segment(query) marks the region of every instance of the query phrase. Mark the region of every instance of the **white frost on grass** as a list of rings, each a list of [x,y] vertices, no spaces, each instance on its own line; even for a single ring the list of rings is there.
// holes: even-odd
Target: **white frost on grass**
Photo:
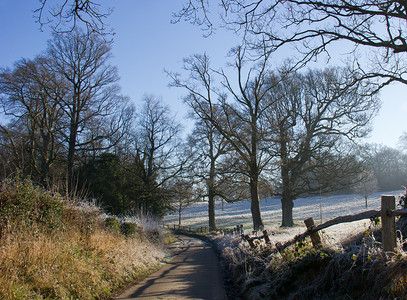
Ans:
[[[312,216],[316,224],[341,216],[356,214],[368,210],[379,210],[381,195],[395,195],[397,202],[399,196],[405,191],[397,189],[396,191],[382,192],[374,193],[368,197],[368,206],[366,209],[364,198],[360,195],[355,194],[324,196],[316,196],[304,198],[300,198],[294,201],[293,218],[295,226],[291,228],[284,228],[280,227],[281,221],[281,203],[279,198],[265,199],[260,203],[263,222],[267,230],[276,234],[270,236],[272,243],[278,242],[282,243],[291,239],[296,235],[302,233],[307,229],[302,221]],[[250,232],[253,228],[250,207],[250,201],[243,201],[232,203],[228,203],[224,202],[224,208],[222,211],[222,205],[220,201],[215,206],[216,223],[218,228],[231,228],[242,223],[246,232]],[[370,224],[370,220],[362,220],[354,222],[335,225],[324,230],[325,236],[331,239],[331,243],[335,244],[349,237],[367,229]],[[198,202],[185,209],[182,214],[182,225],[194,228],[208,226],[208,202]],[[178,223],[178,214],[166,215],[163,222],[170,225]]]
[[[164,231],[160,223],[156,218],[149,214],[145,215],[141,214],[134,214],[136,215],[126,217],[122,220],[123,222],[134,223],[135,223],[142,228],[143,233],[147,235],[151,233],[155,232],[162,236],[164,235]]]

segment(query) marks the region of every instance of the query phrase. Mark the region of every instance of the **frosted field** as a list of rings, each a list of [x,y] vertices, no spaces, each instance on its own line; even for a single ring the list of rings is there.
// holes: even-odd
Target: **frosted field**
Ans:
[[[294,201],[293,217],[295,225],[293,228],[280,228],[281,220],[281,203],[279,198],[265,199],[260,202],[263,222],[267,230],[277,233],[273,238],[277,241],[282,242],[290,239],[296,235],[306,230],[303,220],[312,216],[317,224],[339,216],[350,215],[373,209],[380,210],[380,201],[381,195],[392,195],[396,196],[396,205],[398,202],[399,196],[403,194],[404,190],[395,190],[397,191],[382,192],[374,193],[368,197],[368,207],[365,209],[365,201],[362,195],[352,194],[328,196],[316,196],[305,198],[300,198]],[[222,204],[219,200],[216,204],[215,212],[217,228],[231,228],[239,224],[243,224],[243,227],[247,233],[253,229],[250,208],[250,201],[243,201],[232,203],[224,203],[222,211]],[[200,202],[193,204],[182,212],[182,225],[195,228],[203,226],[208,226],[208,202]],[[364,230],[370,225],[370,220],[363,220],[350,223],[336,225],[324,230],[327,236],[333,239],[333,243],[339,242],[345,238]],[[165,216],[164,223],[169,225],[178,224],[178,214],[176,213]]]

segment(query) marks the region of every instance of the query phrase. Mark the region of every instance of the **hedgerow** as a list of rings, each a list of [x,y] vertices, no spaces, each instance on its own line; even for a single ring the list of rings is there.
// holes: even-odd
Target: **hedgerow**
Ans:
[[[218,237],[214,240],[219,249],[233,280],[239,288],[244,298],[251,299],[396,299],[407,299],[407,256],[402,246],[403,242],[402,235],[400,231],[399,248],[393,253],[386,253],[382,250],[380,240],[380,231],[372,225],[370,229],[343,243],[341,248],[334,248],[328,245],[321,249],[314,249],[309,238],[279,252],[274,245],[267,245],[263,242],[257,242],[255,248],[252,248],[238,237]]]
[[[19,178],[2,182],[0,193],[0,299],[99,299],[112,294],[114,290],[130,282],[145,276],[158,268],[166,255],[163,239],[150,240],[141,230],[137,229],[138,234],[134,234],[134,225],[128,226],[117,220],[118,230],[112,230],[112,225],[105,226],[110,221],[99,208],[89,202],[71,201],[56,193],[46,191],[33,185],[30,180],[20,180]],[[155,231],[161,234],[160,228]]]

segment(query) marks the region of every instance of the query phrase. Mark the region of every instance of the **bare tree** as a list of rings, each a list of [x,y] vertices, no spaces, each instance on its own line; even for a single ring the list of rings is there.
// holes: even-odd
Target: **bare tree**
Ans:
[[[185,209],[198,200],[194,192],[192,183],[187,180],[183,179],[179,179],[175,181],[172,187],[172,198],[171,205],[173,209],[177,211],[178,215],[178,224],[181,225],[182,223],[182,214]]]
[[[21,172],[25,175],[27,174],[31,174],[32,171],[30,162],[27,158],[26,148],[26,144],[28,139],[25,131],[26,129],[24,125],[18,122],[17,122],[6,125],[0,125],[0,146],[1,164],[2,178],[5,178],[9,175],[13,173]]]
[[[49,59],[44,57],[38,57],[33,60],[23,60],[15,64],[14,71],[9,70],[0,74],[1,81],[0,88],[2,95],[1,100],[5,115],[11,119],[8,128],[2,126],[3,137],[9,139],[9,145],[15,146],[20,137],[12,133],[14,128],[19,128],[20,132],[20,136],[26,134],[24,151],[15,152],[15,154],[25,154],[26,166],[29,165],[31,176],[40,176],[40,182],[45,185],[49,184],[50,176],[50,169],[56,160],[60,155],[62,146],[61,123],[63,116],[63,112],[60,105],[60,101],[67,95],[68,91],[67,85],[61,76],[48,68],[49,63]],[[24,172],[24,168],[20,165],[22,171]]]
[[[405,3],[399,0],[371,1],[346,1],[336,0],[330,1],[272,0],[268,1],[260,0],[251,1],[245,0],[223,0],[218,1],[226,27],[235,31],[242,31],[245,40],[255,48],[260,48],[262,52],[265,46],[270,53],[278,50],[287,51],[291,46],[298,55],[298,61],[300,65],[324,53],[329,57],[345,46],[344,53],[354,53],[355,67],[363,78],[370,78],[375,77],[381,79],[378,89],[394,81],[407,84],[407,68],[405,61],[407,50],[407,28],[404,23],[407,16]],[[195,20],[195,23],[211,31],[214,23],[213,16],[209,12],[209,1],[189,0],[176,15],[176,20]]]
[[[146,96],[143,100],[144,103],[136,129],[135,136],[135,149],[136,157],[134,158],[137,163],[138,176],[142,179],[146,191],[141,208],[160,217],[168,207],[170,199],[170,195],[165,195],[165,191],[170,187],[172,182],[176,179],[178,174],[182,171],[184,159],[178,156],[181,144],[179,137],[181,130],[180,124],[176,122],[168,107],[163,104],[161,99],[154,96]]]
[[[85,25],[87,31],[91,33],[106,34],[106,18],[113,12],[113,8],[107,8],[105,12],[100,10],[101,5],[99,1],[83,0],[40,0],[40,6],[34,10],[34,15],[41,28],[46,25],[50,25],[53,30],[60,33],[67,32],[71,32],[81,24]]]
[[[64,134],[67,146],[67,169],[68,187],[73,183],[73,169],[77,151],[89,150],[89,146],[92,150],[105,150],[118,142],[130,119],[132,109],[128,105],[128,99],[120,95],[120,89],[117,83],[119,79],[117,72],[117,68],[110,65],[109,60],[111,56],[109,44],[98,36],[90,33],[84,33],[78,30],[64,34],[54,34],[54,39],[50,41],[47,53],[52,60],[51,69],[62,77],[69,85],[69,94],[60,100],[60,106],[64,112],[66,121]]]
[[[379,188],[382,191],[387,191],[400,188],[406,185],[407,171],[407,155],[401,150],[381,145],[369,145],[367,152],[367,162],[371,168],[374,174],[377,179]]]
[[[364,197],[365,202],[365,206],[367,209],[368,205],[368,196],[372,194],[378,190],[378,182],[373,172],[371,171],[365,170],[360,173],[358,177],[358,181],[353,185],[352,186],[352,190],[357,193]]]
[[[198,182],[198,186],[202,186],[198,195],[203,198],[208,198],[208,205],[209,227],[212,230],[216,230],[215,209],[215,202],[216,198],[222,198],[228,200],[231,195],[227,193],[225,185],[233,185],[232,180],[228,180],[233,168],[233,164],[229,164],[225,165],[223,160],[226,154],[230,154],[230,146],[224,136],[221,135],[211,123],[210,121],[198,118],[195,122],[195,128],[188,140],[192,154],[188,169],[190,170],[191,176],[197,178]]]
[[[281,173],[282,226],[293,226],[292,214],[293,200],[302,194],[310,194],[321,189],[325,191],[339,186],[339,180],[350,177],[348,172],[355,169],[345,167],[355,165],[352,159],[348,165],[343,158],[339,159],[335,154],[336,150],[343,142],[343,137],[354,141],[368,133],[368,124],[377,111],[378,107],[377,97],[371,95],[369,87],[353,80],[344,69],[326,69],[322,71],[311,70],[304,74],[294,73],[287,74],[284,72],[280,73],[281,78],[278,85],[269,92],[273,103],[268,111],[268,121],[273,130],[270,149],[276,151],[274,155],[279,159],[278,165]],[[340,168],[335,167],[340,163]],[[342,147],[339,151],[344,152]]]
[[[405,130],[399,138],[399,142],[398,142],[400,146],[403,150],[407,150],[407,133]]]
[[[187,90],[188,94],[185,98],[186,103],[191,107],[200,119],[209,121],[214,127],[227,141],[245,165],[245,174],[248,179],[250,187],[251,209],[254,229],[260,229],[263,225],[261,215],[258,188],[260,174],[270,159],[267,153],[263,147],[263,143],[268,130],[261,121],[263,115],[267,109],[267,103],[266,98],[267,92],[272,86],[267,75],[267,57],[257,66],[252,66],[246,74],[244,70],[245,51],[239,47],[234,50],[236,59],[234,65],[238,79],[236,89],[224,71],[214,72],[209,65],[209,58],[205,55],[197,55],[185,60],[184,69],[190,72],[188,80],[182,80],[176,74],[172,74],[173,85]],[[215,73],[223,80],[223,87],[231,97],[231,101],[227,100],[226,93],[221,92],[211,85]]]

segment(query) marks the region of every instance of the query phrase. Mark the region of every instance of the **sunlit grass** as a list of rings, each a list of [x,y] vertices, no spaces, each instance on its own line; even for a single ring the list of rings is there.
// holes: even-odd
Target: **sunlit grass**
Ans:
[[[3,227],[3,231],[0,241],[0,299],[94,299],[111,294],[114,290],[129,282],[139,279],[157,268],[165,256],[162,240],[156,239],[152,240],[142,233],[126,237],[120,233],[109,230],[103,226],[102,214],[94,207],[85,211],[71,206],[65,206],[63,225],[53,230],[43,230],[42,225],[34,222],[27,226],[14,222],[10,216],[8,227]]]

